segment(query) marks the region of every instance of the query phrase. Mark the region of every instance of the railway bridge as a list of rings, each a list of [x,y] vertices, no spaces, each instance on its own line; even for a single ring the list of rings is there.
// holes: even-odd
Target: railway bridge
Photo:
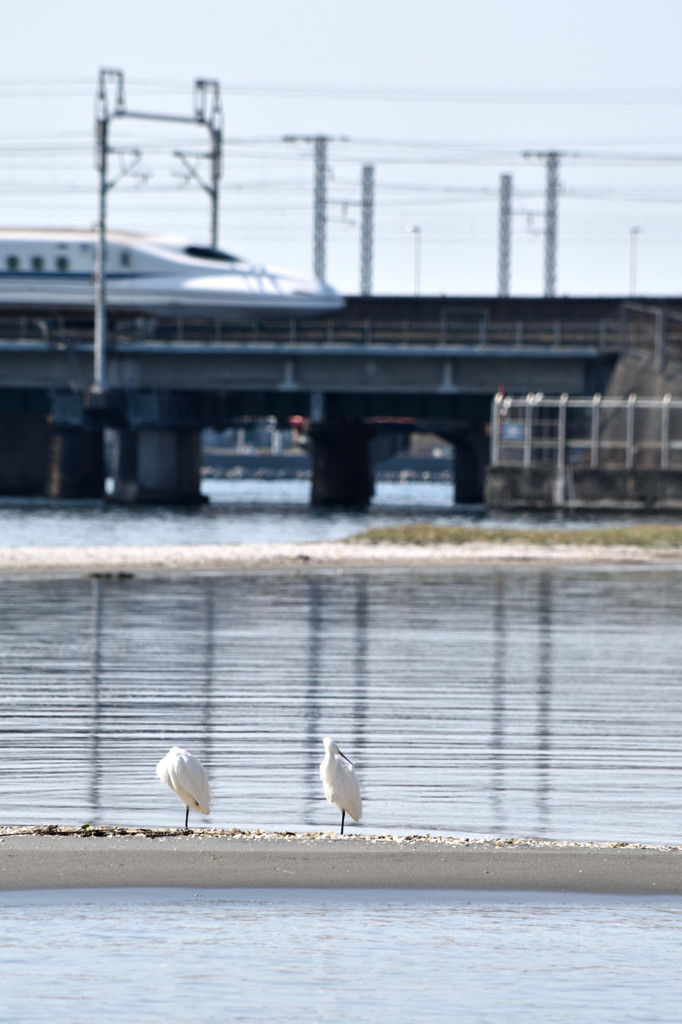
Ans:
[[[107,336],[107,387],[93,390],[93,328],[91,311],[11,310],[0,315],[0,494],[44,493],[54,497],[103,495],[104,491],[103,431],[107,430],[112,449],[113,499],[128,502],[188,502],[200,500],[200,431],[205,427],[223,428],[251,417],[275,416],[282,423],[299,416],[308,432],[313,458],[312,501],[317,504],[367,504],[372,494],[372,460],[400,449],[413,429],[435,431],[454,443],[457,502],[481,502],[486,465],[491,401],[497,393],[591,394],[604,389],[620,353],[655,326],[630,312],[624,299],[529,299],[349,298],[344,310],[326,319],[236,321],[190,318],[110,317]]]

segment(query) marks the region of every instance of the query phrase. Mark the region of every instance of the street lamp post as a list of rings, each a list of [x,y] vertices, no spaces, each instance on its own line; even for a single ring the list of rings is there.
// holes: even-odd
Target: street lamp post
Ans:
[[[414,295],[417,296],[420,294],[421,265],[421,227],[417,225],[408,225],[406,230],[414,235]]]

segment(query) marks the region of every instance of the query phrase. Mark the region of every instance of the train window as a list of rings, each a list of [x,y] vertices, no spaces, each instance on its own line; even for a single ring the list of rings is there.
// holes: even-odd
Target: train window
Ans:
[[[6,266],[9,271],[18,271],[20,268],[20,261],[18,256],[14,255],[9,255],[6,260]]]
[[[239,258],[214,248],[190,246],[184,249],[185,254],[191,256],[202,259],[206,259],[220,261],[239,262]]]
[[[69,269],[69,262],[67,257],[61,256],[56,257],[56,269],[59,271],[64,272]]]
[[[44,260],[42,256],[33,256],[31,260],[31,266],[34,271],[42,271],[44,268]]]
[[[121,266],[125,267],[129,267],[131,264],[131,256],[130,252],[126,251],[122,251],[120,254],[120,262]]]

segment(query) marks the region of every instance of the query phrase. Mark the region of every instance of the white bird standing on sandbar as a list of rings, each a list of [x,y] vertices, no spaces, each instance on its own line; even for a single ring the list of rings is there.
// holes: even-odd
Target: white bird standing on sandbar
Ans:
[[[156,766],[156,776],[174,791],[186,807],[185,831],[188,827],[188,819],[190,807],[206,815],[209,815],[211,794],[207,774],[199,760],[187,751],[174,745]]]
[[[324,737],[323,742],[325,749],[325,756],[320,766],[320,774],[323,784],[326,799],[342,813],[340,834],[343,835],[345,816],[347,812],[354,821],[359,821],[362,815],[362,800],[359,781],[353,764],[339,749],[336,743],[330,737]]]

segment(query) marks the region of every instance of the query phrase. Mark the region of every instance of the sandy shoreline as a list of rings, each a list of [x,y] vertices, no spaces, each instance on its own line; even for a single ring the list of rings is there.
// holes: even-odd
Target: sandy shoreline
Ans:
[[[455,545],[351,544],[336,542],[309,542],[292,544],[194,545],[158,546],[82,546],[0,548],[0,575],[128,574],[153,575],[173,573],[263,570],[268,569],[293,570],[324,568],[351,569],[358,568],[449,567],[477,564],[526,565],[530,564],[579,565],[682,565],[682,550],[678,548],[646,548],[631,546],[606,546],[573,544],[544,546],[529,544],[482,542]]]
[[[185,834],[173,830],[95,829],[92,834],[51,827],[51,834],[36,834],[37,829],[3,829],[0,838],[0,890],[160,886],[200,888],[364,888],[506,890],[622,894],[682,894],[682,846],[661,847],[619,843],[576,843],[547,840],[499,838],[359,836],[339,837],[332,833],[271,833],[210,830]]]

